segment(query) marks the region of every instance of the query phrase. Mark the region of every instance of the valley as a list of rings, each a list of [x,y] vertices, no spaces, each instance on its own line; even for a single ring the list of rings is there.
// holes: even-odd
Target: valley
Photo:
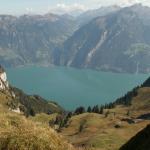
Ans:
[[[90,112],[84,111],[79,110],[79,113],[76,111],[69,112],[60,107],[57,103],[52,101],[50,102],[37,95],[27,95],[22,91],[14,87],[12,87],[8,84],[7,88],[1,87],[0,92],[0,105],[1,109],[0,114],[0,120],[2,120],[2,124],[0,126],[0,149],[16,149],[21,150],[27,148],[26,143],[30,149],[35,149],[43,150],[47,149],[60,150],[85,150],[83,149],[92,150],[119,150],[122,145],[126,144],[128,140],[131,147],[134,147],[134,143],[136,143],[136,138],[133,143],[129,141],[133,136],[137,135],[140,139],[140,135],[138,136],[138,132],[142,133],[142,131],[146,126],[150,124],[149,116],[150,112],[150,78],[143,82],[141,81],[141,85],[126,94],[122,97],[111,101],[110,106],[108,105],[103,107],[103,111],[97,112],[92,109]],[[4,82],[1,83],[2,85],[9,82],[6,77]],[[140,150],[144,150],[141,144],[139,146]],[[1,74],[5,73],[5,71],[2,67]],[[125,150],[129,150],[126,147]],[[139,140],[142,142],[142,139]]]
[[[79,106],[84,106],[86,107],[95,105],[108,103],[113,101],[119,97],[122,96],[133,88],[141,84],[144,80],[148,78],[149,74],[128,74],[124,73],[120,74],[116,73],[106,72],[95,71],[87,69],[78,69],[63,67],[38,67],[32,66],[30,67],[12,68],[6,69],[10,83],[15,86],[23,90],[29,94],[36,94],[40,95],[46,99],[49,99],[57,102],[67,110],[73,110]]]
[[[0,2],[0,89],[0,150],[150,150],[150,2],[139,0],[106,0],[67,1],[63,0],[61,2],[48,0],[28,1],[24,1],[14,0],[13,2],[9,1]]]

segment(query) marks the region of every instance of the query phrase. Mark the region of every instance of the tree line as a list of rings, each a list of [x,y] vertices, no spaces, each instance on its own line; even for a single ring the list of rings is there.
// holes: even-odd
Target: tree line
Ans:
[[[75,115],[79,115],[87,112],[90,113],[91,113],[104,114],[105,116],[106,118],[109,114],[109,109],[113,109],[114,108],[118,105],[130,106],[132,102],[133,97],[137,96],[138,92],[138,89],[141,87],[139,86],[135,88],[134,89],[123,96],[117,99],[116,101],[108,103],[108,104],[101,105],[90,106],[86,109],[85,107],[81,106],[76,108],[75,111],[66,113],[67,114],[60,115],[59,114],[57,118],[56,116],[56,119],[54,123],[55,124],[59,125],[59,128],[66,127],[68,126],[69,119],[73,116]],[[104,113],[104,109],[108,110],[107,111],[106,113],[105,111],[105,115]]]

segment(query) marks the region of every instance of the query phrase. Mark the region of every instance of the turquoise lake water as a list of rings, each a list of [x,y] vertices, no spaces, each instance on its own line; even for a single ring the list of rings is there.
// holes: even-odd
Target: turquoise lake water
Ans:
[[[9,80],[12,85],[17,87],[23,90],[29,94],[37,94],[47,99],[52,100],[57,102],[61,105],[66,109],[70,110],[82,105],[86,107],[90,105],[92,106],[98,104],[104,104],[113,101],[117,98],[123,95],[134,87],[141,84],[144,80],[148,78],[149,75],[141,74],[122,74],[106,72],[95,71],[86,69],[81,69],[83,70],[78,69],[63,67],[35,67],[27,67],[8,69],[6,70],[8,75]]]

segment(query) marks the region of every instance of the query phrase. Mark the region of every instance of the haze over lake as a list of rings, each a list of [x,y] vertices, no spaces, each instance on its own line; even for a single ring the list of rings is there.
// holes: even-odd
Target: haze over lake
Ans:
[[[144,80],[148,78],[148,75],[144,74],[123,74],[107,72],[95,71],[87,69],[81,69],[83,70],[78,69],[63,67],[37,67],[31,66],[33,67],[27,67],[15,68],[7,69],[8,78],[12,85],[22,89],[29,94],[37,94],[47,99],[52,100],[57,102],[66,109],[70,110],[75,108],[81,105],[86,106],[92,105],[91,106],[98,104],[104,104],[110,102],[123,95],[134,87],[141,84]]]

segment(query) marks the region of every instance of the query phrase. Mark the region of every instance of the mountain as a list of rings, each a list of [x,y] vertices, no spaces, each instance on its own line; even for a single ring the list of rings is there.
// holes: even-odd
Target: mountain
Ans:
[[[135,73],[150,73],[150,15],[149,17],[150,8],[139,4],[129,7],[122,8],[114,6],[108,7],[103,7],[99,9],[85,12],[76,19],[70,15],[65,14],[60,16],[55,14],[37,15],[26,15],[18,17],[7,15],[0,15],[0,63],[1,64],[7,67],[13,66],[30,65],[45,65],[43,66],[53,65],[70,66],[80,68],[88,68],[107,71]]]
[[[20,110],[22,110],[25,114],[30,115],[31,111],[34,111],[34,113],[44,113],[48,114],[59,113],[63,113],[64,111],[64,109],[55,102],[48,100],[47,100],[43,98],[38,95],[28,95],[26,94],[21,90],[17,88],[11,87],[11,91],[15,94],[15,99],[19,105]]]
[[[134,5],[134,6],[122,8],[122,9],[116,12],[105,15],[107,16],[98,17],[87,24],[83,26],[78,30],[66,41],[65,41],[63,46],[59,49],[55,50],[55,63],[59,65],[71,66],[79,68],[91,68],[99,70],[112,71],[117,72],[142,73],[146,73],[150,72],[150,19],[149,15],[150,11],[150,8],[145,6],[139,5]]]
[[[139,150],[149,150],[150,148],[150,126],[149,124],[146,128],[141,131],[130,140],[123,146],[119,149],[121,150],[130,150],[134,149]]]
[[[18,17],[7,15],[0,15],[0,63],[3,65],[8,66],[12,66],[28,64],[50,65],[53,61],[53,57],[52,55],[54,48],[64,42],[76,29],[76,25],[73,18],[64,16],[64,15],[60,16],[53,14],[46,14],[44,15],[25,15]]]
[[[96,9],[89,10],[83,13],[77,17],[77,20],[80,26],[84,25],[91,21],[92,20],[97,17],[104,16],[108,15],[109,14],[119,10],[120,9],[122,9],[118,6],[110,6],[108,7],[103,7]]]

